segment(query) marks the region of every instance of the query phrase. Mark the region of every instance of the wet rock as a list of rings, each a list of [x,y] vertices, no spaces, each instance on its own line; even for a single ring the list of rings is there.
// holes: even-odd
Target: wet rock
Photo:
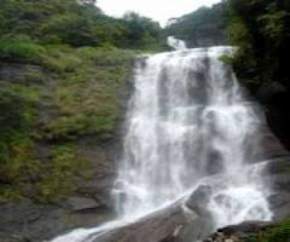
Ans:
[[[275,192],[275,193],[270,196],[269,196],[268,200],[270,205],[270,208],[274,215],[273,220],[276,221],[281,221],[286,218],[289,217],[290,217],[290,193],[286,192]]]
[[[236,234],[251,233],[255,233],[267,228],[272,224],[268,222],[256,221],[247,221],[237,225],[232,225],[218,230],[218,232],[223,233],[223,234],[228,236]]]
[[[290,216],[290,160],[287,156],[286,158],[275,159],[268,162],[264,171],[262,175],[265,183],[268,187],[270,191],[268,196],[268,200],[269,204],[274,216],[273,219],[275,221],[280,221]]]
[[[11,234],[12,235],[2,234],[0,231],[0,241],[3,242],[30,242],[30,240],[24,237],[19,236]]]
[[[266,107],[266,114],[268,123],[271,129],[280,140],[287,149],[290,150],[290,125],[289,127],[290,117],[289,108],[290,96],[286,86],[284,86],[277,82],[273,81],[273,82],[263,84],[257,91],[256,96],[259,101]]]
[[[131,224],[107,233],[101,236],[94,240],[94,242],[151,242],[158,242],[165,241],[169,239],[175,239],[178,235],[178,229],[184,226],[189,223],[188,219],[185,214],[182,208],[178,205],[174,205],[174,206],[163,210],[149,216],[141,220]]]
[[[101,206],[94,200],[90,198],[80,197],[72,197],[68,199],[67,203],[72,210],[72,211],[76,212],[91,209],[95,209]]]
[[[67,225],[63,222],[65,214],[63,210],[51,205],[43,205],[34,203],[28,199],[15,203],[11,203],[1,204],[0,207],[1,220],[0,221],[0,242],[6,239],[9,241],[41,241],[41,239],[44,239],[64,230]]]
[[[108,232],[95,238],[94,242],[173,242],[190,242],[202,239],[213,231],[212,219],[209,212],[205,208],[211,193],[211,187],[204,185],[202,185],[191,195],[188,201],[181,200],[170,206],[148,216],[136,222]]]
[[[257,154],[259,160],[277,159],[281,157],[289,157],[290,154],[289,151],[284,148],[282,144],[276,136],[271,132],[269,128],[265,127],[264,126],[261,130],[259,135],[261,136],[260,140],[261,146],[262,147],[261,154]]]
[[[51,204],[40,204],[30,199],[26,199],[22,201],[5,203],[0,203],[0,242],[4,241],[19,242],[27,241],[38,242],[49,239],[79,227],[93,227],[110,219],[113,215],[111,192],[112,187],[115,177],[114,171],[115,161],[120,153],[120,146],[121,128],[117,127],[111,137],[101,140],[98,134],[80,135],[74,139],[76,153],[85,160],[89,161],[91,168],[88,175],[89,179],[76,178],[77,182],[75,186],[75,191],[71,198],[65,198],[57,203]],[[43,91],[43,97],[38,103],[39,126],[45,126],[59,116],[59,110],[51,99],[59,86],[59,76],[39,66],[22,63],[2,63],[0,65],[0,82],[17,84],[22,85],[38,85]],[[35,144],[35,153],[37,159],[47,165],[51,160],[51,155],[56,145],[55,141],[51,140],[47,142],[40,141]],[[125,108],[130,90],[127,82],[120,90],[119,97],[121,104],[123,110]],[[36,192],[33,186],[26,186],[24,196],[30,198]],[[31,180],[35,181],[39,178],[39,174],[35,174]],[[58,140],[59,144],[68,141]],[[122,126],[120,119],[119,126]]]
[[[32,84],[46,82],[50,79],[50,76],[48,72],[47,72],[41,67],[37,65],[26,64],[18,63],[2,63],[4,62],[0,63],[0,80],[2,81],[6,81],[14,83],[25,84]]]
[[[209,201],[210,197],[212,193],[212,187],[208,185],[202,185],[198,187],[189,198],[186,203],[187,206],[192,210],[201,215],[205,213],[207,213],[206,212],[205,208]]]
[[[219,230],[204,240],[202,241],[205,242],[242,242],[246,241],[244,239],[248,238],[251,234],[255,234],[270,228],[273,226],[271,223],[258,221],[247,221],[237,225],[228,226],[224,228],[219,229]]]

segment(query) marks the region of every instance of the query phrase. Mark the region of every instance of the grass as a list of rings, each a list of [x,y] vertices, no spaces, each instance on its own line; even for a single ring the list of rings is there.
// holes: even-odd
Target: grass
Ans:
[[[84,178],[88,178],[90,173],[90,167],[89,162],[81,157],[76,150],[75,146],[71,144],[63,144],[54,146],[51,153],[51,162],[45,166],[45,170],[40,181],[37,185],[37,190],[36,199],[42,202],[53,202],[69,195],[76,189],[77,185],[78,178],[82,177]]]
[[[246,241],[249,242],[285,242],[289,241],[290,237],[290,219],[286,219],[286,220],[277,225],[273,228],[270,228],[257,234],[257,235],[252,236]]]
[[[133,60],[136,53],[132,51],[122,50],[111,48],[95,48],[89,47],[77,49],[62,45],[55,45],[39,46],[28,39],[21,43],[15,41],[11,43],[0,41],[0,60],[21,63],[26,67],[23,74],[25,81],[20,83],[12,81],[0,80],[0,111],[8,115],[0,116],[0,201],[20,199],[24,197],[29,197],[41,202],[52,202],[67,197],[76,190],[78,181],[88,178],[90,174],[90,163],[78,153],[78,140],[83,136],[87,135],[94,136],[96,141],[111,138],[114,134],[117,123],[121,116],[119,96],[119,91],[129,77]],[[36,153],[38,143],[46,144],[49,149],[49,156],[46,161]],[[31,68],[31,63],[39,66],[39,68]]]
[[[35,43],[28,38],[15,38],[11,39],[7,38],[9,39],[4,39],[0,40],[0,59],[3,60],[7,61],[28,62],[35,63],[39,62],[42,57],[45,53],[45,48]]]
[[[74,139],[81,135],[96,134],[100,137],[109,137],[113,132],[120,114],[120,110],[118,96],[118,91],[128,77],[129,78],[131,63],[135,52],[114,49],[110,50],[106,50],[90,48],[72,49],[66,47],[64,52],[56,57],[56,49],[49,58],[49,68],[59,73],[60,79],[53,95],[53,101],[58,109],[58,113],[57,117],[46,124],[44,128],[44,137],[51,139]]]

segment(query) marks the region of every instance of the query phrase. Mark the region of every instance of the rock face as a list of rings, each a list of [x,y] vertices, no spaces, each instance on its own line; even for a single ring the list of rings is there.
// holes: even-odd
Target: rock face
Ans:
[[[219,229],[218,231],[207,238],[203,242],[245,242],[251,236],[259,234],[269,229],[275,228],[280,222],[290,217],[290,160],[289,156],[284,157],[279,159],[279,158],[269,161],[267,165],[263,175],[265,184],[270,187],[271,192],[268,196],[268,201],[270,205],[270,208],[273,213],[273,220],[271,223],[258,221],[249,221],[236,225],[228,226],[228,227]]]
[[[269,228],[273,227],[273,225],[269,223],[262,222],[256,221],[247,221],[249,222],[245,222],[238,225],[234,225],[230,226],[220,229],[215,233],[210,236],[202,242],[243,242],[251,235],[264,231]]]
[[[283,158],[283,159],[271,161],[267,167],[264,174],[266,185],[267,183],[270,187],[272,191],[268,198],[269,204],[270,202],[270,207],[274,214],[274,221],[280,221],[290,216],[290,158]]]
[[[0,223],[0,241],[11,242],[40,242],[44,240],[50,239],[58,235],[76,228],[95,226],[112,218],[114,211],[111,196],[111,189],[114,179],[114,165],[113,154],[109,154],[115,150],[110,146],[102,149],[99,147],[95,149],[95,155],[91,160],[93,166],[94,174],[93,178],[86,182],[80,183],[78,188],[73,196],[53,204],[45,204],[37,203],[29,199],[13,203],[0,203],[0,212],[1,216]],[[83,151],[89,157],[90,154]]]
[[[289,151],[290,147],[290,128],[289,124],[290,120],[290,114],[288,108],[288,104],[290,101],[289,89],[281,84],[277,82],[271,82],[271,83],[260,86],[255,94],[260,103],[262,103],[266,108],[266,114],[268,122],[270,127],[278,138],[282,141],[283,144]]]
[[[181,200],[169,207],[137,222],[114,230],[101,236],[94,240],[94,242],[187,242],[198,241],[207,237],[214,229],[210,212],[205,209],[206,205],[209,201],[210,196],[212,192],[212,187],[207,185],[201,185],[185,201]],[[268,199],[270,203],[270,207],[274,214],[273,223],[263,222],[259,221],[250,221],[220,229],[203,242],[242,242],[244,238],[252,234],[271,228],[275,222],[278,222],[290,216],[290,158],[286,159],[274,159],[270,161],[264,170],[265,182],[270,186],[272,191],[269,195]],[[214,184],[226,179],[218,175],[211,181]]]
[[[181,208],[182,207],[177,206],[158,213],[154,214],[150,217],[138,222],[113,231],[102,236],[95,240],[95,242],[151,242],[160,242],[165,240],[165,239],[177,237],[180,229],[184,226],[189,223],[189,221],[184,213]]]
[[[186,202],[182,199],[178,201],[170,206],[150,215],[147,217],[136,222],[117,229],[95,238],[94,242],[173,242],[190,242],[199,240],[209,234],[213,229],[210,214],[200,202],[207,203],[210,194],[207,186],[200,186],[190,197]]]
[[[121,140],[121,127],[122,120],[119,120],[118,127],[115,127],[114,133],[108,138],[100,139],[97,134],[86,134],[77,136],[74,140],[68,140],[69,143],[74,143],[75,152],[84,160],[88,161],[90,169],[89,173],[89,178],[78,179],[73,194],[52,203],[44,202],[40,203],[33,199],[29,190],[26,198],[20,201],[10,202],[0,201],[0,242],[38,242],[47,240],[76,228],[95,226],[108,220],[110,220],[114,212],[111,195],[112,186],[115,179],[116,166],[115,162],[120,154]],[[34,86],[45,89],[43,98],[39,104],[39,109],[40,123],[42,124],[54,119],[58,111],[52,101],[59,81],[57,74],[51,72],[40,66],[21,63],[0,63],[0,85],[10,83],[26,87]],[[43,163],[49,163],[51,160],[51,152],[55,144],[61,144],[62,140],[54,141],[42,141],[36,144],[37,159]],[[129,94],[130,84],[125,82],[118,91],[122,114],[125,114],[125,109]]]

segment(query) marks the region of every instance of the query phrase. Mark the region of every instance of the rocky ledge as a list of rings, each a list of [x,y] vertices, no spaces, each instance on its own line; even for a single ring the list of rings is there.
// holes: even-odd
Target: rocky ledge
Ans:
[[[230,226],[220,229],[216,232],[203,241],[204,242],[243,242],[248,241],[250,237],[266,231],[275,227],[275,225],[270,223],[258,221],[247,221],[249,222],[245,222],[238,225],[234,225]]]

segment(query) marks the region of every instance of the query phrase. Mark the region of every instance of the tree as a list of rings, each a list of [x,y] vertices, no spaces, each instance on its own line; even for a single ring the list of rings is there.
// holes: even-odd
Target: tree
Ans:
[[[159,24],[160,23],[155,22],[148,18],[141,16],[138,14],[133,12],[129,12],[123,17],[124,23],[126,27],[127,33],[127,43],[124,44],[128,46],[132,46],[135,48],[144,48],[144,49],[148,48],[152,48],[156,47],[160,44],[162,36],[161,35],[162,30]]]

